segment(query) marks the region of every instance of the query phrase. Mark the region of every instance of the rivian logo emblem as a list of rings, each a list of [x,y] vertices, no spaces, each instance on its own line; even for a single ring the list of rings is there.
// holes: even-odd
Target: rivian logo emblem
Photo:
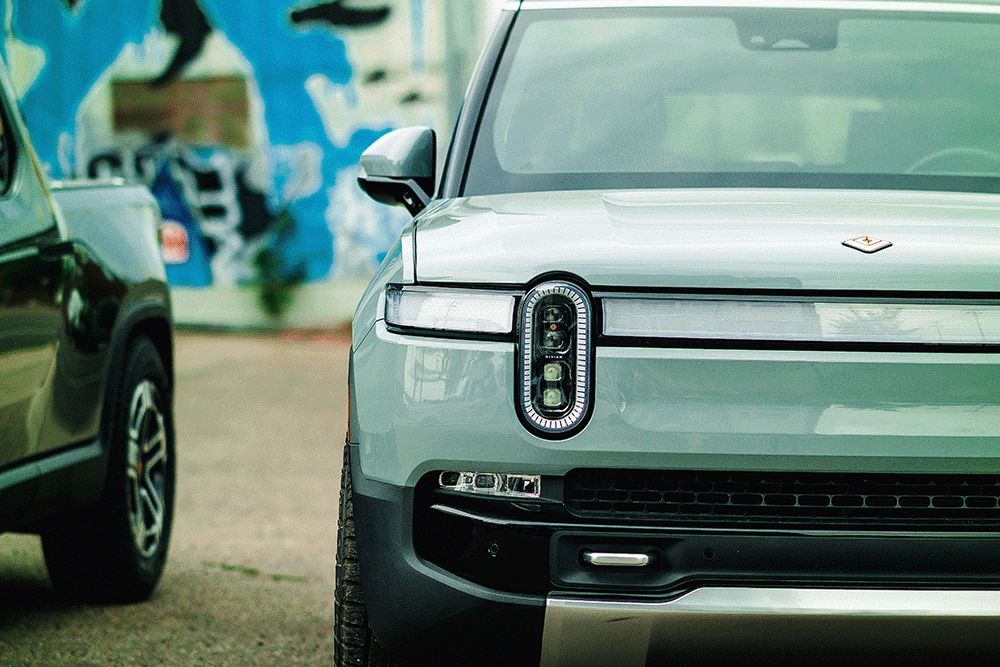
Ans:
[[[877,239],[868,235],[864,235],[844,241],[843,245],[860,251],[866,253],[874,253],[894,245],[889,241]]]

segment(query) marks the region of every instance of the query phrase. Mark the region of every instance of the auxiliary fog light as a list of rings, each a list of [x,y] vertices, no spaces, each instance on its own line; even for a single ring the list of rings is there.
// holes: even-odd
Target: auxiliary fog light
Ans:
[[[563,380],[563,366],[559,363],[546,363],[543,368],[543,379],[550,382],[557,382]]]
[[[439,488],[465,493],[514,498],[539,498],[541,491],[541,475],[495,473],[481,472],[449,472],[441,472],[439,479]]]
[[[558,408],[563,407],[564,403],[562,390],[557,388],[555,389],[545,389],[543,392],[543,405],[547,408]]]

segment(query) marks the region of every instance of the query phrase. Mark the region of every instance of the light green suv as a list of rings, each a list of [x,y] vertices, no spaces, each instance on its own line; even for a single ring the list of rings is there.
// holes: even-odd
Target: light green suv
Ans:
[[[433,664],[641,665],[798,656],[808,646],[814,660],[960,655],[997,646],[1000,594],[1000,5],[836,0],[525,0],[509,3],[473,77],[439,180],[433,130],[407,127],[383,137],[362,156],[360,186],[378,201],[407,207],[414,216],[359,304],[354,321],[348,438],[343,476],[335,619],[337,665],[405,660]]]

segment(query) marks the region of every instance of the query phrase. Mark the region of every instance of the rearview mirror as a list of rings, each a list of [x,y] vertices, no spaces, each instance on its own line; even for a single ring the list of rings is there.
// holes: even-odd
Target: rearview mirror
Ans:
[[[390,132],[373,143],[361,156],[358,183],[362,190],[376,201],[390,205],[403,205],[413,216],[424,209],[430,201],[435,185],[436,149],[436,135],[432,129],[425,127],[407,127]]]

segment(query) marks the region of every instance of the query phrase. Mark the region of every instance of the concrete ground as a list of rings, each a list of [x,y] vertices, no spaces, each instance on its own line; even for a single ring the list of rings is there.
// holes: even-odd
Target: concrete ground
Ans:
[[[0,665],[271,665],[330,664],[332,660],[332,596],[335,558],[336,508],[344,431],[348,341],[336,339],[221,336],[182,334],[177,339],[177,374],[178,492],[175,524],[168,565],[159,589],[151,602],[129,606],[93,606],[69,604],[56,597],[50,588],[36,536],[0,535]]]

